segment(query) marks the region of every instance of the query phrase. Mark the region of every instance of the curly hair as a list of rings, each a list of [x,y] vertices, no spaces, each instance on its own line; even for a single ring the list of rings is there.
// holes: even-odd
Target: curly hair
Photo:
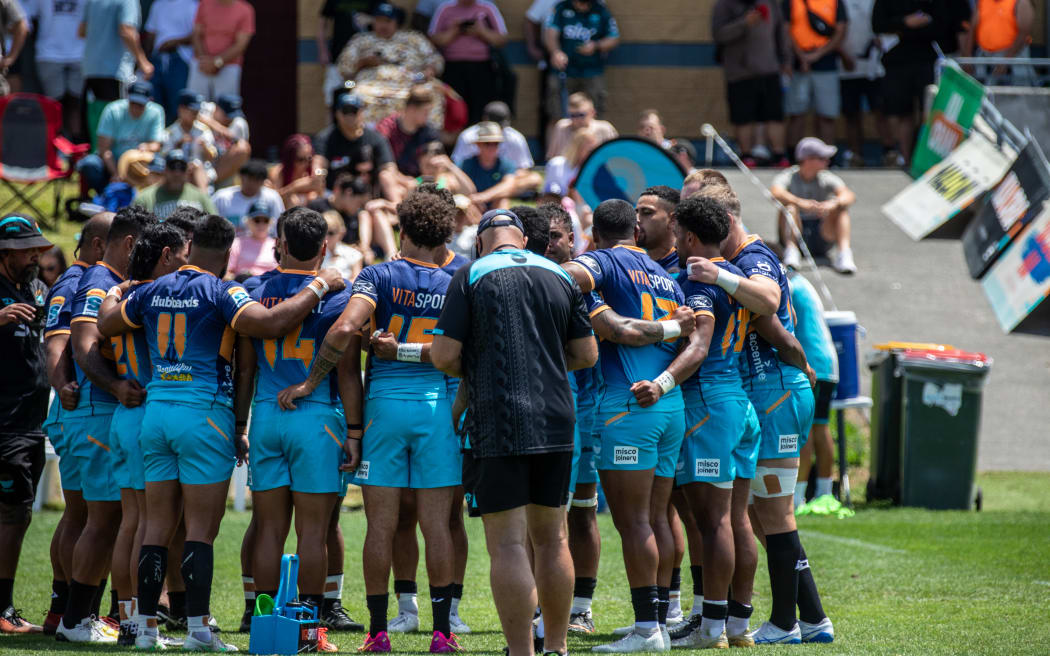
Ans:
[[[686,199],[679,203],[675,211],[674,215],[680,226],[695,235],[702,244],[717,246],[727,237],[731,226],[731,220],[725,206],[720,202],[712,198],[698,195]]]
[[[435,182],[425,182],[420,184],[416,189],[416,192],[430,194],[438,197],[443,201],[454,207],[455,207],[455,202],[453,193],[448,188],[440,187]]]
[[[184,232],[168,221],[147,226],[136,242],[130,255],[129,268],[129,277],[133,280],[145,280],[153,278],[153,272],[165,247],[172,251],[180,251],[185,245],[187,238]]]
[[[448,242],[452,235],[455,226],[456,216],[455,206],[448,203],[441,196],[416,190],[407,195],[397,208],[397,213],[402,229],[402,233],[410,239],[412,243],[423,248],[434,248]]]

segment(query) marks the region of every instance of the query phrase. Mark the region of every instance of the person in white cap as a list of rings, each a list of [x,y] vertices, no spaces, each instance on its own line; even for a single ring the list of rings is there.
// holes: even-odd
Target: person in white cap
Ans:
[[[771,183],[771,194],[791,211],[792,219],[813,256],[817,257],[827,254],[832,246],[837,247],[831,266],[840,273],[851,274],[857,270],[850,244],[851,224],[848,208],[855,202],[856,196],[846,185],[842,179],[827,169],[837,149],[814,137],[805,137],[796,146],[796,159],[798,164],[779,173]],[[795,231],[788,228],[787,217],[779,215],[779,228],[784,249],[784,265],[797,267],[800,262],[800,253]]]

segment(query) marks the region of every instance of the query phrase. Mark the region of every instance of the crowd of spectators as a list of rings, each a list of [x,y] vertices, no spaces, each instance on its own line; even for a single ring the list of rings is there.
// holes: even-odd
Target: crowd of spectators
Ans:
[[[62,102],[67,135],[92,140],[95,150],[78,164],[85,193],[107,207],[132,198],[165,217],[181,204],[221,213],[237,226],[240,240],[233,274],[265,267],[276,216],[285,208],[304,204],[328,214],[330,231],[345,248],[331,249],[328,256],[348,271],[396,251],[397,203],[418,184],[433,184],[454,193],[462,221],[456,236],[470,250],[470,228],[484,210],[509,207],[520,197],[557,199],[571,215],[580,237],[590,224],[590,210],[572,187],[581,166],[593,149],[620,134],[603,116],[618,99],[609,96],[604,70],[621,37],[615,16],[603,0],[534,0],[524,16],[524,46],[540,70],[537,103],[543,127],[538,163],[524,135],[513,127],[516,81],[502,51],[510,36],[498,4],[485,0],[419,0],[412,11],[377,0],[325,0],[318,17],[316,39],[330,121],[317,135],[295,134],[286,137],[274,164],[251,158],[250,129],[239,90],[244,56],[255,32],[255,13],[248,0],[152,0],[144,17],[138,0],[0,0],[0,30],[4,39],[0,92],[20,89],[18,61],[26,43],[32,44],[40,90]],[[710,18],[717,59],[724,72],[730,123],[744,163],[784,168],[797,161],[807,179],[829,180],[796,158],[797,145],[811,134],[832,145],[842,128],[846,145],[829,165],[863,166],[864,128],[874,124],[886,165],[904,165],[909,160],[924,86],[932,81],[936,51],[1027,58],[1033,21],[1032,0],[715,0]],[[672,138],[657,108],[639,113],[635,134],[668,150],[689,171],[696,166],[697,152],[690,139]],[[815,233],[840,249],[837,213],[813,211],[806,225],[821,217]],[[1031,78],[1024,67],[985,67],[986,75],[1015,82]]]

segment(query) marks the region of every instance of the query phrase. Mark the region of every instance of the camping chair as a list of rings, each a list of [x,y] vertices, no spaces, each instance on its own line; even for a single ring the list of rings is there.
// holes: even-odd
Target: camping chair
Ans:
[[[88,144],[75,145],[60,135],[62,124],[62,109],[59,102],[41,95],[28,93],[17,93],[0,98],[0,182],[12,195],[0,204],[0,215],[21,208],[29,209],[43,226],[53,226],[54,222],[40,209],[41,195],[51,189],[54,195],[53,207],[55,216],[59,214],[63,183],[70,178],[75,170],[76,161],[88,151]]]

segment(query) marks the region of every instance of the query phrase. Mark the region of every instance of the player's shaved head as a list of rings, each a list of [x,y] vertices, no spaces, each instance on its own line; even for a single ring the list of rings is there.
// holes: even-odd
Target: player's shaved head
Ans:
[[[525,228],[526,244],[526,249],[541,256],[545,256],[550,240],[550,218],[533,207],[521,205],[510,208],[521,220]]]
[[[593,213],[593,232],[604,241],[629,239],[634,237],[636,225],[636,215],[634,206],[625,200],[617,199],[610,199],[600,203]]]
[[[677,206],[674,215],[680,227],[696,236],[702,244],[716,247],[728,236],[731,224],[731,220],[727,211],[723,205],[712,198],[701,196],[695,196],[684,200]]]
[[[224,217],[212,214],[204,217],[199,224],[193,239],[193,248],[222,252],[229,250],[234,240],[235,235],[233,225]]]
[[[454,204],[450,204],[442,196],[416,190],[408,194],[396,208],[403,235],[407,236],[413,244],[422,248],[435,248],[448,242],[454,230],[456,221],[456,209]]]
[[[328,223],[321,214],[313,210],[299,206],[287,210],[281,214],[283,236],[289,255],[299,261],[308,261],[317,257],[327,235]]]
[[[73,254],[79,258],[85,258],[89,260],[88,264],[94,264],[95,260],[101,256],[101,251],[104,247],[115,213],[104,211],[94,215],[85,223]],[[86,253],[86,248],[96,243],[98,239],[98,252]]]

